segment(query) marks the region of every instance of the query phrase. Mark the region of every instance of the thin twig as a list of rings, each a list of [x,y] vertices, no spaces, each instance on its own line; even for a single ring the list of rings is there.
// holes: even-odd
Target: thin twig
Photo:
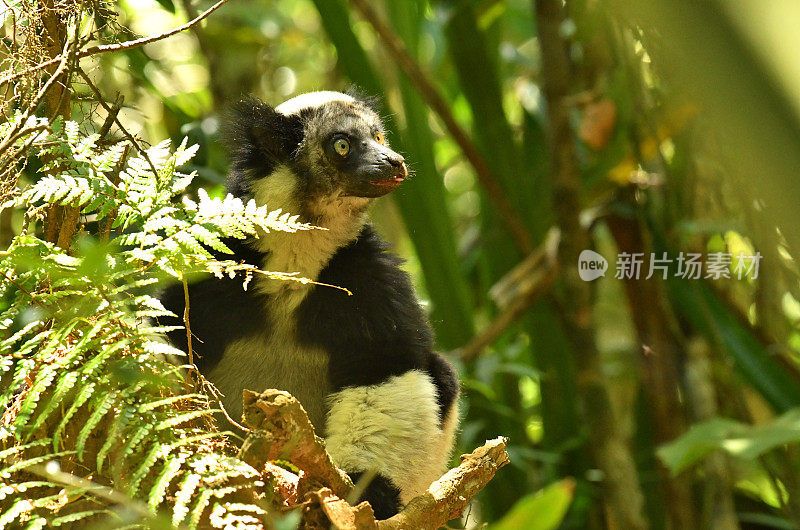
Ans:
[[[187,279],[183,275],[182,279],[182,283],[184,295],[184,301],[185,307],[183,315],[183,321],[187,338],[187,351],[189,363],[194,366],[194,358],[192,344],[192,337],[189,319],[190,303]]]
[[[66,486],[82,490],[102,498],[112,503],[120,505],[135,512],[141,517],[150,521],[153,515],[147,505],[124,494],[110,487],[102,485],[72,474],[61,471],[60,466],[54,461],[46,465],[36,465],[28,467],[25,470],[53,482],[57,482]]]
[[[365,0],[350,0],[351,4],[360,12],[362,16],[375,30],[383,44],[409,79],[432,109],[439,117],[474,169],[491,202],[508,229],[520,251],[526,256],[533,250],[532,238],[488,166],[467,133],[457,122],[448,104],[409,52],[400,38],[384,23],[370,4]]]
[[[42,305],[42,303],[20,284],[12,278],[9,278],[4,272],[0,272],[4,279],[5,279],[14,285],[30,298],[32,301],[38,305]]]
[[[228,1],[229,0],[219,0],[217,3],[193,19],[182,25],[165,32],[159,34],[123,42],[117,43],[94,46],[78,52],[75,56],[77,60],[90,56],[102,53],[126,50],[135,48],[164,39],[181,32],[191,27],[204,19]],[[23,76],[47,67],[58,62],[64,56],[63,55],[49,60],[8,76],[0,80],[0,86],[18,77]]]
[[[23,127],[30,115],[36,108],[51,87],[64,71],[69,61],[69,55],[68,51],[71,45],[71,40],[65,44],[64,51],[60,57],[60,63],[54,72],[27,106],[25,110],[13,128],[0,143],[0,155],[11,145],[19,130]]]
[[[227,411],[222,401],[222,393],[209,381],[198,372],[203,387],[208,388],[211,393],[211,396],[215,399],[220,410],[226,419],[234,426],[244,432],[248,433],[252,430],[244,426],[239,423],[232,418]],[[196,370],[196,366],[192,368]]]
[[[119,208],[115,206],[108,214],[104,220],[100,233],[100,238],[103,243],[107,243],[110,237],[110,233],[113,225],[118,214]],[[116,189],[120,181],[120,174],[126,163],[130,149],[130,145],[125,145],[121,156],[114,169],[114,171],[109,180],[114,187]]]
[[[124,97],[118,93],[113,105],[110,109],[107,109],[107,115],[102,125],[98,131],[99,138],[104,139],[110,131],[111,127],[116,121],[124,101]]]
[[[113,109],[106,103],[101,93],[91,80],[90,78],[82,68],[79,67],[75,69],[84,80],[95,95],[99,103],[106,110],[108,114],[114,116],[114,121],[123,134],[140,154],[148,163],[154,175],[158,176],[158,171],[146,151],[137,141],[133,136],[122,124],[118,117],[118,113],[113,113]]]

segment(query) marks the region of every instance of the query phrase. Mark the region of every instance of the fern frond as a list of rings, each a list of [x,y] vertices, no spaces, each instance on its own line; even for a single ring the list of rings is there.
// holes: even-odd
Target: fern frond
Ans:
[[[83,404],[91,398],[96,388],[96,384],[93,382],[89,382],[83,385],[69,408],[64,414],[61,421],[54,432],[53,437],[53,447],[56,452],[61,445],[64,430],[69,423],[72,417]]]
[[[148,504],[152,511],[155,513],[159,505],[163,502],[170,484],[178,476],[185,472],[183,465],[189,456],[189,453],[179,453],[168,458],[160,473],[153,484],[148,495]]]
[[[95,429],[102,419],[109,411],[115,403],[117,398],[116,394],[112,391],[101,395],[97,395],[90,406],[93,410],[78,434],[75,445],[78,457],[82,462],[85,445],[88,438]]]
[[[42,409],[29,429],[28,438],[34,434],[45,422],[62,401],[66,393],[72,389],[80,376],[79,372],[75,371],[69,371],[62,376],[56,385],[52,394],[46,405]]]
[[[52,519],[49,524],[57,527],[62,525],[75,523],[99,515],[109,515],[113,514],[109,510],[103,509],[97,510],[89,510],[73,513]]]

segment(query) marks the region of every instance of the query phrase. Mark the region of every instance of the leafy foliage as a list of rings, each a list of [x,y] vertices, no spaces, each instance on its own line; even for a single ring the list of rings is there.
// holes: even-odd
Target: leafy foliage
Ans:
[[[3,373],[0,409],[5,410],[0,429],[0,526],[26,524],[32,528],[111,516],[129,523],[167,511],[170,524],[193,527],[210,519],[234,525],[259,520],[267,512],[248,495],[257,471],[232,457],[231,446],[212,427],[213,402],[197,386],[179,360],[186,355],[159,338],[165,327],[153,325],[151,318],[169,314],[157,299],[143,291],[165,274],[183,281],[188,273],[203,271],[234,275],[242,271],[242,265],[213,257],[230,252],[223,239],[251,236],[272,230],[292,231],[313,229],[291,216],[233,198],[213,199],[200,192],[198,201],[179,199],[195,175],[179,172],[197,150],[183,143],[173,152],[166,141],[126,161],[127,144],[100,145],[97,135],[83,136],[76,123],[36,119],[33,145],[47,175],[23,191],[15,202],[34,211],[58,205],[74,206],[100,226],[110,226],[108,241],[82,233],[73,254],[27,231],[15,238],[10,248],[0,254],[0,369]],[[108,509],[108,499],[78,477],[111,484],[125,496],[144,500],[146,508],[117,514]],[[66,472],[73,482],[58,479]]]

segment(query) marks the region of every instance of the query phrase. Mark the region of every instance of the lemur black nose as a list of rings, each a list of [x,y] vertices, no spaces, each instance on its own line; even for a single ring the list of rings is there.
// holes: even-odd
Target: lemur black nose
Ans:
[[[399,167],[403,165],[404,163],[404,158],[402,155],[396,154],[393,156],[388,157],[390,164],[395,167]]]

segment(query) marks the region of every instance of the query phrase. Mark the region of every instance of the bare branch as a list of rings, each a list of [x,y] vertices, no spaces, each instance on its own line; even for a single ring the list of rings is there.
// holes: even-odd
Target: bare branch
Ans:
[[[205,11],[186,23],[170,30],[159,34],[123,42],[95,46],[82,50],[74,55],[77,60],[85,57],[102,53],[131,49],[164,39],[186,30],[204,19],[228,1],[229,0],[219,0],[218,2]],[[48,67],[59,62],[62,58],[63,54],[62,55],[36,65],[19,72],[10,75],[0,80],[0,86],[14,79]]]
[[[329,525],[342,530],[380,529],[384,530],[405,529],[436,529],[447,521],[461,515],[473,496],[491,480],[498,469],[509,462],[505,447],[508,439],[501,437],[491,440],[468,455],[462,455],[460,464],[432,484],[425,493],[411,500],[399,514],[387,520],[376,521],[371,508],[365,501],[353,507],[345,501],[354,486],[346,473],[336,467],[325,449],[323,441],[315,435],[313,427],[299,402],[287,392],[271,389],[260,394],[244,391],[244,409],[245,421],[252,429],[238,457],[258,470],[273,474],[268,465],[270,461],[280,459],[288,460],[302,470],[299,486],[295,485],[288,488],[293,496],[306,490],[304,519],[324,527]]]
[[[558,275],[558,261],[557,256],[560,233],[554,228],[549,231],[544,243],[528,257],[497,282],[489,293],[503,310],[486,329],[474,337],[464,346],[453,353],[465,360],[476,357],[501,336],[506,329],[514,323],[538,297],[545,293]]]
[[[58,66],[54,72],[41,88],[33,99],[28,105],[15,125],[9,132],[0,144],[0,155],[17,139],[17,134],[24,126],[32,112],[34,112],[38,105],[56,81],[64,72],[69,61],[69,57],[68,50],[73,42],[69,41],[65,44],[64,51],[57,62]]]
[[[493,478],[497,470],[509,463],[509,458],[506,448],[508,438],[499,437],[489,441],[469,454],[462,455],[460,465],[452,469],[432,484],[425,493],[413,499],[400,513],[389,519],[378,522],[378,530],[396,530],[412,528],[423,530],[435,530],[450,520],[461,516],[472,498]]]
[[[354,485],[345,472],[336,467],[326,451],[323,440],[316,436],[313,427],[300,403],[287,392],[271,389],[259,394],[245,390],[244,395],[244,421],[252,430],[242,447],[239,457],[259,471],[268,460],[286,459],[304,470],[306,480],[330,487],[337,497],[345,498]]]
[[[84,80],[95,95],[99,103],[107,112],[109,116],[113,116],[113,119],[122,133],[140,154],[148,163],[154,175],[158,175],[158,171],[146,151],[126,128],[122,124],[118,117],[118,112],[114,112],[113,108],[109,107],[99,90],[94,84],[86,72],[81,68],[77,66],[76,71]]]

